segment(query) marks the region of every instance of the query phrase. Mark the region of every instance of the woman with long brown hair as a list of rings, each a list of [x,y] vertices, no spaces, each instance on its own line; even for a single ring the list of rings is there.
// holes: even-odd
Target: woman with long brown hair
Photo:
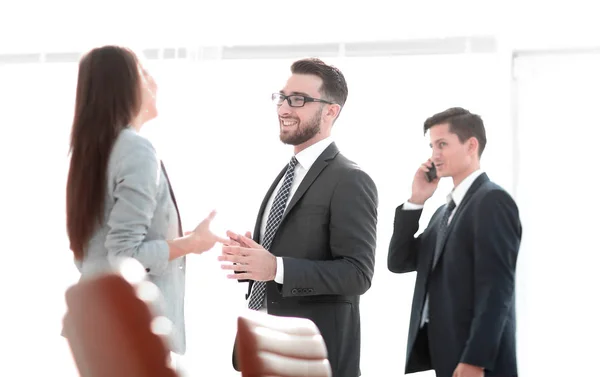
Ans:
[[[76,263],[83,277],[107,265],[114,257],[131,257],[140,262],[146,270],[150,279],[161,291],[165,305],[165,314],[173,323],[170,346],[172,351],[182,355],[185,351],[184,298],[185,286],[185,255],[192,253],[200,254],[212,248],[216,242],[228,242],[210,232],[209,225],[215,215],[214,211],[192,231],[183,236],[177,205],[164,167],[151,143],[139,134],[140,127],[158,114],[155,106],[156,86],[153,79],[141,66],[135,54],[128,49],[116,46],[106,46],[90,50],[79,63],[75,110],[70,144],[71,158],[66,191],[67,231]]]

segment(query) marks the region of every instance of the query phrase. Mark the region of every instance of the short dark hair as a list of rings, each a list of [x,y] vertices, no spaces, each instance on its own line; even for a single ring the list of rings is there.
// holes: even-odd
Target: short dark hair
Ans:
[[[310,74],[315,75],[322,79],[322,85],[319,91],[324,98],[333,102],[343,107],[346,101],[348,94],[348,88],[344,76],[340,70],[333,66],[325,64],[323,61],[317,58],[308,58],[306,59],[298,60],[291,65],[291,72],[294,74]]]
[[[463,143],[471,137],[475,137],[479,143],[478,154],[480,158],[487,142],[485,129],[481,116],[474,114],[463,108],[457,107],[453,107],[432,116],[425,121],[424,126],[424,134],[433,126],[449,123],[449,131],[457,135],[461,143]]]

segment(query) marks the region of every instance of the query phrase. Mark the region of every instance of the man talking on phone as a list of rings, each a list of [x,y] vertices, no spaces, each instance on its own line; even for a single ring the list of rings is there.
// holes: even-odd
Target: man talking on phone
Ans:
[[[394,232],[389,246],[388,269],[396,273],[417,272],[407,346],[405,374],[434,369],[437,377],[500,377],[517,376],[515,337],[515,271],[522,230],[517,205],[506,191],[491,181],[480,168],[480,158],[486,144],[485,129],[481,117],[461,108],[451,108],[427,119],[424,124],[424,133],[429,132],[432,156],[418,168],[412,183],[412,194],[409,200],[397,208],[394,223]],[[447,196],[447,203],[436,210],[425,230],[418,237],[414,237],[419,228],[419,219],[426,201],[433,195],[442,177],[451,177],[455,186]]]

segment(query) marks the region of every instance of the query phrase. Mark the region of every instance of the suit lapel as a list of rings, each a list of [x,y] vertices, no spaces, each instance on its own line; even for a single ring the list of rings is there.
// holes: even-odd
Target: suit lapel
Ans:
[[[260,243],[260,231],[262,223],[262,219],[268,202],[270,198],[273,194],[278,184],[283,177],[287,169],[287,166],[284,167],[272,184],[269,189],[262,202],[256,219],[254,231],[253,236],[253,240],[258,243]]]
[[[333,141],[318,158],[311,167],[293,196],[283,215],[282,222],[291,209],[294,207],[319,175],[328,164],[339,152],[339,150]],[[260,231],[264,214],[267,204],[285,173],[287,168],[287,164],[283,168],[274,181],[265,196],[263,200],[256,219],[253,237],[255,242],[260,243]]]
[[[468,202],[472,197],[473,195],[484,183],[490,181],[486,173],[482,173],[472,184],[458,207],[456,209],[449,224],[443,241],[441,247],[442,249],[436,263],[432,267],[431,271],[438,265],[445,250],[445,247],[448,237],[454,226],[459,220],[462,213]]]
[[[443,210],[439,210],[434,213],[430,225],[434,229],[438,229],[440,225],[440,222],[443,216]],[[428,270],[426,270],[430,272],[433,271],[433,261],[435,253],[435,249],[429,251],[425,254],[426,256],[426,265],[428,266]]]
[[[284,213],[281,221],[283,222],[288,214],[294,207],[306,192],[323,170],[329,163],[339,152],[339,150],[333,141],[318,158],[313,164],[302,181],[292,198]]]
[[[164,165],[162,159],[161,162],[161,167],[163,174],[164,174],[167,181],[168,186],[170,195],[175,207],[177,213],[178,225],[179,237],[183,236],[182,226],[181,222],[180,213],[178,207],[170,181]]]

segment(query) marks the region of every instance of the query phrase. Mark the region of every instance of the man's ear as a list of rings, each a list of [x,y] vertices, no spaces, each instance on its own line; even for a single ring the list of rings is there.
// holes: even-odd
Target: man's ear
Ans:
[[[468,146],[468,150],[470,153],[474,153],[478,155],[479,147],[479,142],[476,137],[472,137],[467,140]]]
[[[328,106],[328,110],[326,111],[325,115],[331,119],[334,120],[339,116],[341,110],[341,106],[337,104],[333,104]]]

